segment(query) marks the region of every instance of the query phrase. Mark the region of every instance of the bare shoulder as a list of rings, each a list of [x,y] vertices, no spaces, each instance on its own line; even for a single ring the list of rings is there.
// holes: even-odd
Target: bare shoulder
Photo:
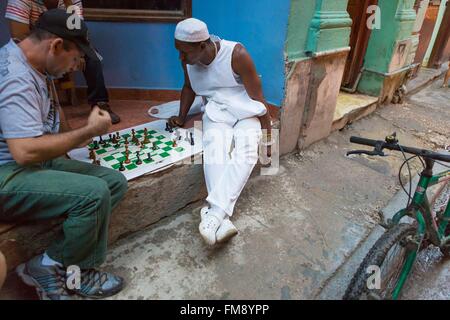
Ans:
[[[239,60],[251,58],[247,50],[242,44],[239,43],[234,47],[232,56],[233,60]]]
[[[232,56],[232,66],[234,71],[238,74],[240,74],[240,72],[253,66],[253,62],[251,57],[249,53],[245,47],[241,44],[238,43],[234,48]]]

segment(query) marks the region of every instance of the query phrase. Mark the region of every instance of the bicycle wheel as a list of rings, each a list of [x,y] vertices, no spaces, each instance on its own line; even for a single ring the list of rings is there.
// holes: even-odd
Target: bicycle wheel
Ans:
[[[354,275],[343,297],[344,300],[386,299],[391,299],[402,269],[408,255],[411,251],[417,249],[417,245],[412,241],[413,237],[416,233],[417,227],[410,224],[398,224],[388,230],[381,236],[370,250]],[[378,286],[370,287],[368,282],[372,280],[373,267],[378,267],[379,282]]]

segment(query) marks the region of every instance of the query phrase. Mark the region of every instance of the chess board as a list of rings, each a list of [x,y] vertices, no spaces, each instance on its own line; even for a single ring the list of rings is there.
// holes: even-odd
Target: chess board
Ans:
[[[96,143],[91,144],[85,148],[72,151],[68,155],[73,159],[93,163],[91,152],[95,152],[95,160],[99,161],[99,165],[113,169],[122,172],[128,180],[130,180],[145,174],[157,171],[176,162],[180,161],[189,157],[202,151],[201,134],[200,130],[193,128],[188,129],[178,128],[174,128],[172,132],[166,131],[166,121],[160,120],[135,127],[126,129],[118,132],[120,139],[110,139],[118,133],[107,134],[101,137],[102,142],[100,144],[100,138],[93,139]],[[135,138],[140,142],[137,144],[132,141],[133,134],[132,134],[133,129]],[[145,137],[145,132],[147,132],[147,143],[143,144]],[[194,145],[191,145],[191,132],[193,139]],[[128,161],[125,153],[128,148]],[[138,153],[139,157],[141,164],[138,160]]]

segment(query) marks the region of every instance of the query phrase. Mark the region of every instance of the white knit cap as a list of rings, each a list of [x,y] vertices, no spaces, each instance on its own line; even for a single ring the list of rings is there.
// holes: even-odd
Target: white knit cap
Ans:
[[[209,39],[210,35],[206,24],[200,20],[193,18],[188,18],[178,23],[176,27],[175,34],[175,39],[185,42],[192,42],[192,43],[205,41]]]

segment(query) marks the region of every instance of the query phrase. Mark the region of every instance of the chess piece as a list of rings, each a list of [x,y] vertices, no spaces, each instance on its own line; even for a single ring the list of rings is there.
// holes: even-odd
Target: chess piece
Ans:
[[[133,128],[132,130],[132,140],[131,140],[135,145],[139,145],[139,141],[137,137],[136,136],[135,130]]]
[[[124,168],[123,162],[120,162],[119,172],[120,171],[125,171],[125,166]]]
[[[155,143],[152,143],[152,150],[157,150],[158,148]]]
[[[93,149],[91,149],[89,153],[89,159],[94,160],[96,160],[96,155]]]
[[[173,143],[172,147],[175,148],[177,147],[177,143],[175,138],[173,141]]]
[[[194,141],[193,134],[194,133],[190,132],[190,144],[193,146],[194,145]]]
[[[99,141],[100,146],[101,145],[105,145],[106,143],[102,138],[102,136],[100,136]]]
[[[165,131],[169,131],[169,124],[167,121],[166,124]]]
[[[129,137],[126,137],[124,142],[125,146],[128,146],[129,145],[128,138]]]
[[[143,142],[144,144],[148,144],[150,141],[148,136],[148,132],[147,129],[144,129],[144,138]]]
[[[95,139],[93,149],[96,150],[100,149],[99,144],[98,146],[98,141],[96,140]]]
[[[109,142],[113,143],[113,139],[112,134],[109,134]]]
[[[152,156],[151,158],[151,153],[147,153],[147,160],[152,161],[153,161]]]
[[[141,165],[142,164],[142,160],[141,162],[139,151],[136,152],[137,160],[136,161],[136,165]]]
[[[129,153],[128,149],[126,149],[125,154],[125,163],[127,164],[131,163],[130,159],[129,158]]]

